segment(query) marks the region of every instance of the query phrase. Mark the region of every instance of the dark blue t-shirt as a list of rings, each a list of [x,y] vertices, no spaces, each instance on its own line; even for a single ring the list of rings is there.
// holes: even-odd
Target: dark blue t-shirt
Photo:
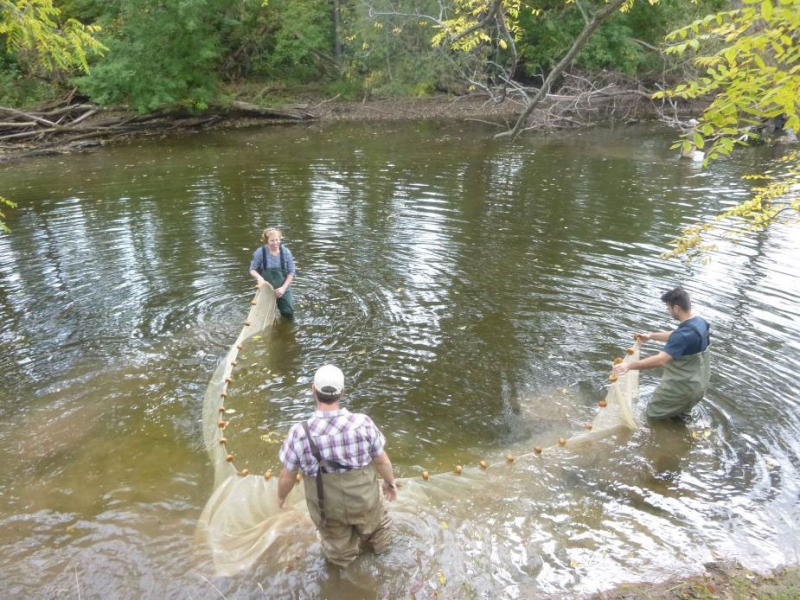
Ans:
[[[662,350],[671,355],[673,359],[677,360],[685,356],[693,355],[703,351],[707,348],[710,342],[710,327],[708,323],[700,317],[693,317],[680,323],[677,329],[671,333],[666,344]]]

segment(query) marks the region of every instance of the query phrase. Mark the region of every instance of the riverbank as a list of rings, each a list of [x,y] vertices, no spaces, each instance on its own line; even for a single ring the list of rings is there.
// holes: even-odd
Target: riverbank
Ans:
[[[6,113],[4,130],[0,132],[0,161],[49,154],[62,154],[88,150],[126,139],[170,135],[185,132],[253,127],[274,124],[346,121],[427,120],[451,120],[478,121],[495,125],[498,133],[510,130],[524,110],[522,103],[506,98],[500,102],[484,94],[376,99],[345,101],[337,97],[327,98],[315,93],[299,93],[291,98],[269,101],[270,106],[257,105],[244,95],[227,106],[211,107],[202,113],[164,112],[142,115],[123,108],[103,108],[90,104],[73,102],[72,98],[33,110],[0,109]],[[553,96],[528,118],[529,129],[547,130],[580,127],[613,120],[629,122],[655,118],[656,114],[652,102],[644,92],[621,88],[605,95],[586,99],[579,118],[570,116],[575,107],[567,109],[560,105],[573,103],[576,99]]]
[[[693,599],[750,600],[754,599],[791,600],[800,598],[800,567],[795,565],[776,569],[766,574],[755,573],[734,562],[715,562],[704,565],[706,572],[691,577],[672,579],[658,584],[644,583],[620,585],[613,590],[594,595],[592,600],[684,600]]]

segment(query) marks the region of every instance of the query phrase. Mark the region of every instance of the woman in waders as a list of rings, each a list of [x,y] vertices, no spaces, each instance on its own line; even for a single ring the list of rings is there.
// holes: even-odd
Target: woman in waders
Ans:
[[[254,252],[250,267],[250,275],[256,279],[259,286],[268,282],[274,287],[277,298],[277,307],[281,314],[291,319],[294,314],[293,299],[290,287],[295,275],[295,263],[290,250],[282,245],[282,235],[280,230],[276,228],[268,228],[263,231],[262,238],[263,245]]]

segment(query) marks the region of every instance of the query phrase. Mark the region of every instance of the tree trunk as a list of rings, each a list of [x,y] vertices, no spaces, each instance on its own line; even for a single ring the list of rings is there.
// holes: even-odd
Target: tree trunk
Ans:
[[[542,86],[518,119],[515,125],[511,130],[497,134],[494,138],[511,137],[512,141],[517,138],[523,129],[527,120],[534,109],[548,94],[553,82],[558,78],[572,61],[580,50],[584,47],[597,28],[620,8],[626,0],[610,0],[591,19],[577,38],[568,52],[548,75]]]

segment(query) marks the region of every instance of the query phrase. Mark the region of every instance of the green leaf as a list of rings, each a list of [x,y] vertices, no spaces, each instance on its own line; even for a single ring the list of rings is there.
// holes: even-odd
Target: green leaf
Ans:
[[[703,136],[699,133],[695,133],[693,136],[693,140],[695,145],[697,149],[702,149],[704,146],[704,140]]]

